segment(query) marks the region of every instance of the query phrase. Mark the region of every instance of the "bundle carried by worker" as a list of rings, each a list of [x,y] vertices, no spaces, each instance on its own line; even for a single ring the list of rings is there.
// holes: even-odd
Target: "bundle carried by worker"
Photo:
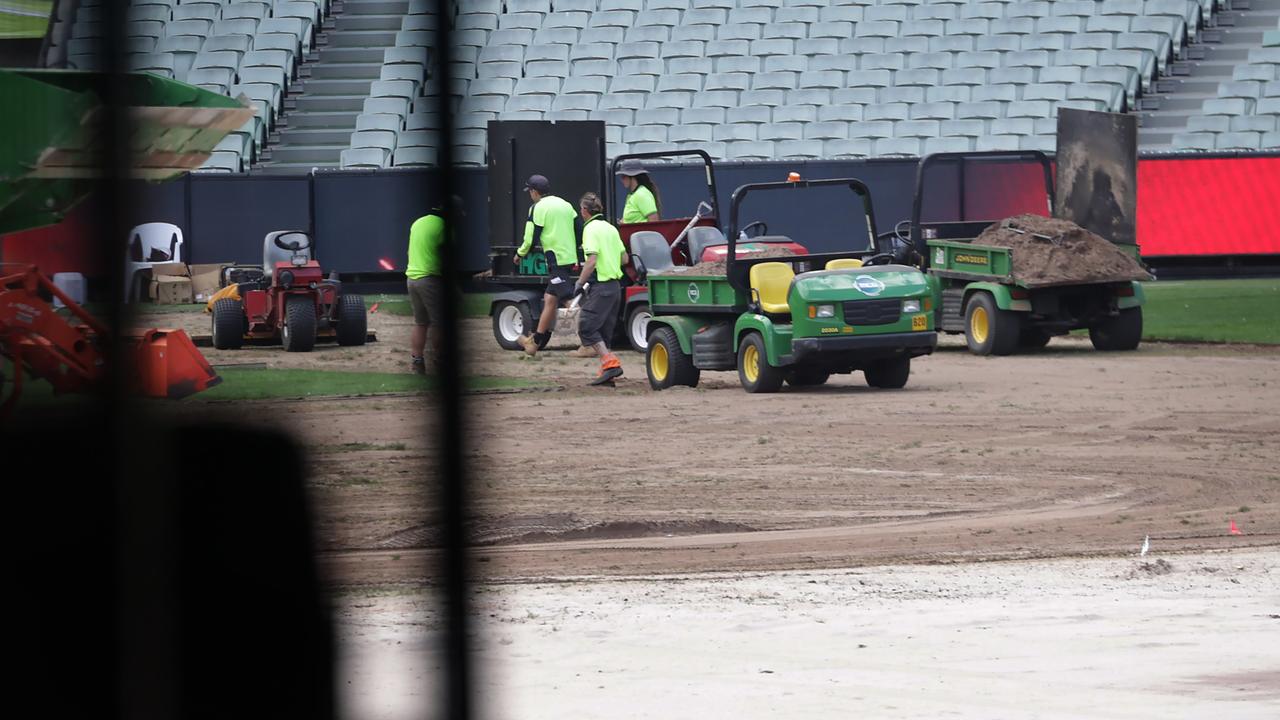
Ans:
[[[1149,280],[1154,279],[1137,260],[1109,241],[1070,221],[1031,214],[1026,214],[1007,218],[988,227],[974,240],[972,244],[1010,248],[1011,274],[1014,281],[1027,288]]]

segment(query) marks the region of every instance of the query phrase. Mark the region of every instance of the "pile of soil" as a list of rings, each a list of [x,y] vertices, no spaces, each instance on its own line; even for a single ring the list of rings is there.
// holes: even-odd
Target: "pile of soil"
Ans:
[[[1154,279],[1138,262],[1107,240],[1069,221],[1029,214],[1008,218],[990,226],[974,240],[973,244],[1011,248],[1013,280],[1027,287],[1036,287],[1130,281],[1142,281]]]
[[[667,271],[651,273],[657,275],[684,274],[706,276],[727,275],[727,261],[723,260],[705,261],[689,267],[675,267]],[[762,258],[791,256],[797,254],[788,248],[765,246],[757,250],[738,252],[738,258]]]

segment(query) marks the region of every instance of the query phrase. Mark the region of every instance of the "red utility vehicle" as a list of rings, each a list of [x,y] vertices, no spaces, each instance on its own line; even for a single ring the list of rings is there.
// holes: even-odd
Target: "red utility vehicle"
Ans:
[[[367,315],[363,297],[343,293],[335,272],[326,279],[318,262],[313,259],[311,238],[302,231],[275,231],[264,238],[263,276],[260,281],[239,283],[239,299],[227,298],[217,300],[212,309],[213,346],[220,349],[236,349],[242,346],[246,338],[277,341],[289,352],[306,352],[312,350],[318,339],[333,340],[344,346],[365,344],[367,334]]]

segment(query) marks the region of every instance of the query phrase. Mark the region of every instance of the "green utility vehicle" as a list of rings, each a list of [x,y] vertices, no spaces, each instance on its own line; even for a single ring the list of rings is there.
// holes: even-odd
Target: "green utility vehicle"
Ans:
[[[1005,218],[1025,212],[1053,216],[1054,185],[1050,160],[1040,151],[998,151],[969,153],[938,153],[923,158],[919,163],[909,233],[899,223],[899,242],[908,242],[917,254],[916,260],[937,287],[935,323],[942,332],[965,334],[969,351],[979,355],[1008,355],[1018,350],[1044,347],[1053,336],[1087,328],[1097,350],[1134,350],[1141,340],[1143,291],[1138,281],[1083,270],[1089,280],[1047,284],[1032,284],[1015,278],[1014,254],[1009,248],[975,244],[973,240],[989,227]],[[1137,246],[1117,245],[1136,260]],[[1035,236],[1044,242],[1053,242],[1054,238]]]
[[[708,264],[646,276],[653,315],[648,327],[647,374],[652,388],[660,390],[676,385],[696,386],[703,370],[737,370],[743,389],[753,393],[778,391],[784,381],[793,386],[821,385],[833,374],[862,370],[870,387],[902,388],[909,378],[911,358],[931,353],[937,345],[932,316],[932,291],[928,278],[916,268],[894,263],[895,257],[878,247],[869,190],[856,178],[752,184],[741,186],[732,195],[723,275],[703,270]],[[738,255],[739,208],[748,195],[765,191],[787,193],[834,186],[848,187],[861,200],[869,245],[845,252],[767,257],[763,253]],[[642,246],[632,243],[640,266],[646,265]]]

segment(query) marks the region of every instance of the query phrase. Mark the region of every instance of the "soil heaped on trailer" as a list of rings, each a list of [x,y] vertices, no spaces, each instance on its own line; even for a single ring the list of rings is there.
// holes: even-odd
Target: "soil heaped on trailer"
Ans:
[[[1012,274],[1015,281],[1028,288],[1051,286],[1151,280],[1152,276],[1144,270],[1138,262],[1107,240],[1069,221],[1030,214],[1025,214],[1006,219],[989,227],[974,240],[973,244],[1011,248]]]

